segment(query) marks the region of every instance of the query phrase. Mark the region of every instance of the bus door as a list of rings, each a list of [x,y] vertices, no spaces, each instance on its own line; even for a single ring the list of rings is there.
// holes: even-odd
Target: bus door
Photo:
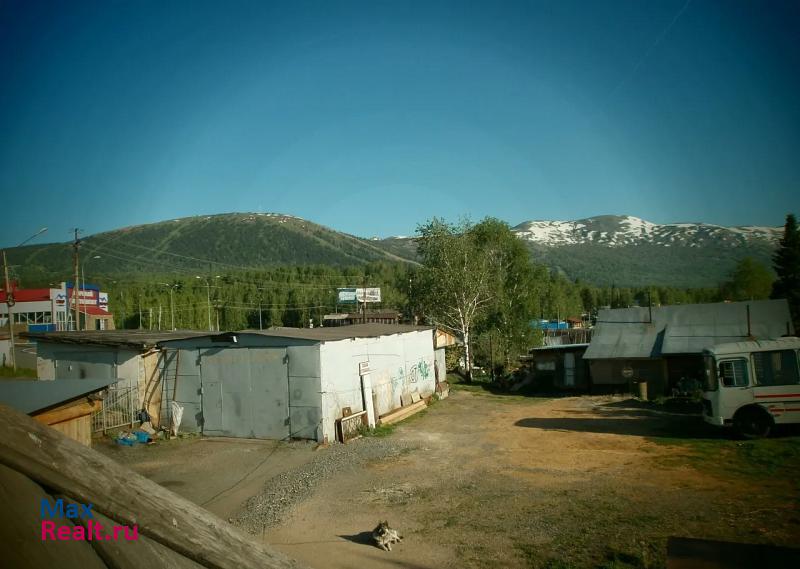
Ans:
[[[720,405],[719,414],[726,418],[732,418],[737,409],[754,401],[752,386],[752,380],[750,372],[748,359],[744,357],[725,358],[718,362],[717,373],[720,384]]]

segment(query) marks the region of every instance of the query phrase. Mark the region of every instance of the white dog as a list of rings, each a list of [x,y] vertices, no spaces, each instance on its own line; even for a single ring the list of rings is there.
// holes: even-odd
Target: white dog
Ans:
[[[403,538],[399,534],[397,530],[390,528],[387,521],[381,521],[378,525],[372,532],[372,536],[377,545],[386,551],[391,551],[391,544],[400,542]]]

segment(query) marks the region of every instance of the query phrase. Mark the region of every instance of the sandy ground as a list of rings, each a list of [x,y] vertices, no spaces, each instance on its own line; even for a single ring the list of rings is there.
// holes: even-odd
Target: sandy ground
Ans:
[[[301,466],[311,460],[316,445],[308,442],[281,443],[273,441],[242,439],[188,437],[160,442],[154,445],[129,447],[107,442],[96,444],[95,448],[172,491],[202,506],[223,519],[227,519],[234,515],[248,498],[260,491],[266,481],[283,472]]]
[[[688,458],[686,447],[670,441],[720,436],[694,417],[655,412],[618,398],[585,397],[542,400],[457,392],[399,427],[391,437],[413,449],[396,458],[345,471],[321,483],[311,497],[295,506],[284,522],[257,537],[315,568],[564,567],[596,567],[613,560],[617,567],[663,567],[667,536],[679,536],[786,545],[800,544],[797,482],[768,475],[756,483],[737,474],[702,468]],[[304,465],[313,455],[310,444],[278,445],[266,442],[215,442],[194,440],[156,449],[105,449],[142,473],[227,519],[275,473]],[[370,544],[369,533],[379,520],[386,520],[406,537],[388,553]]]
[[[418,445],[419,449],[389,463],[375,464],[359,473],[327,482],[281,526],[263,534],[266,542],[313,567],[323,568],[596,566],[612,560],[628,561],[631,566],[658,566],[664,563],[666,537],[674,535],[784,544],[799,543],[800,527],[795,511],[787,513],[776,530],[774,506],[785,507],[785,487],[748,490],[745,501],[737,478],[723,479],[697,471],[681,459],[681,449],[653,441],[661,436],[708,436],[700,418],[655,413],[630,406],[629,402],[605,398],[570,398],[539,402],[454,392],[453,396],[430,409],[425,416],[404,425],[393,435]],[[387,554],[369,543],[369,530],[382,518],[405,534],[405,541]]]

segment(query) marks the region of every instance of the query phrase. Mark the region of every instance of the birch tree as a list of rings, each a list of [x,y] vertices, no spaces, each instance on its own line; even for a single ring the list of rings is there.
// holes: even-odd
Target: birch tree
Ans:
[[[418,227],[417,234],[418,255],[422,266],[416,276],[414,290],[419,304],[428,321],[452,332],[463,340],[465,351],[465,373],[468,380],[472,380],[472,334],[476,323],[492,300],[491,291],[492,259],[481,246],[470,222],[464,221],[457,224],[450,224],[439,218],[434,218],[425,224]]]
[[[532,346],[534,333],[531,322],[541,311],[541,302],[547,283],[547,272],[546,267],[532,263],[530,255],[523,242],[514,235],[506,223],[494,218],[486,218],[472,229],[480,247],[488,257],[488,263],[492,270],[491,287],[491,301],[487,307],[486,317],[480,323],[481,330],[491,334],[504,361],[504,366],[507,370],[520,354]]]

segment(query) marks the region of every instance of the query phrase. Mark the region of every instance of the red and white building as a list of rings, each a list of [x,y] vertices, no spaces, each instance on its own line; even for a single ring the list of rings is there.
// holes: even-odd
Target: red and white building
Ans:
[[[59,288],[22,289],[11,286],[14,303],[12,309],[14,318],[15,328],[22,328],[31,332],[75,330],[73,286],[71,282],[62,282]],[[114,330],[113,316],[108,310],[108,294],[101,291],[97,285],[85,284],[79,287],[78,297],[80,320],[79,330]],[[8,304],[5,290],[0,289],[0,326],[8,326]]]

